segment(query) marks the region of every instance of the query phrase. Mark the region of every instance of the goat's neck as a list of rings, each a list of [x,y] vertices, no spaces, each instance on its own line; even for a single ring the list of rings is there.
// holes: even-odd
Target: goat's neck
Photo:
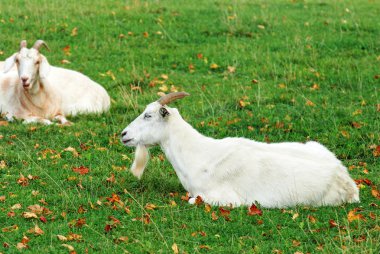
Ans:
[[[166,139],[160,144],[166,156],[174,168],[181,182],[191,194],[193,179],[196,173],[202,166],[204,162],[202,158],[198,158],[204,154],[202,151],[206,151],[212,139],[204,136],[197,131],[179,116],[171,123],[169,123],[168,134]]]
[[[32,85],[32,89],[26,90],[20,86],[22,90],[21,92],[22,96],[20,99],[21,104],[30,109],[34,114],[39,115],[45,115],[47,111],[52,109],[47,109],[48,105],[50,105],[51,101],[48,91],[46,91],[46,87],[38,80]]]

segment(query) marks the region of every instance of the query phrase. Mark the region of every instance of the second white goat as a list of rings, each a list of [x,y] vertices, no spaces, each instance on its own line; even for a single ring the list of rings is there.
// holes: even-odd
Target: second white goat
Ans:
[[[110,97],[103,87],[81,73],[68,69],[52,66],[48,62],[45,56],[40,53],[41,46],[46,46],[44,41],[38,39],[32,48],[28,49],[25,41],[21,41],[20,46],[20,50],[8,58],[3,65],[4,69],[4,74],[0,76],[0,113],[6,114],[8,120],[12,120],[14,117],[24,119],[26,123],[31,122],[39,122],[47,124],[51,123],[50,119],[55,119],[63,123],[69,122],[64,116],[91,113],[101,113],[107,111],[110,106]],[[15,64],[17,67],[17,72],[13,71]]]
[[[159,100],[148,105],[143,113],[139,116],[123,130],[121,140],[126,146],[137,147],[135,158],[132,167],[132,173],[140,179],[148,160],[148,151],[146,147],[159,144],[172,164],[179,179],[183,186],[191,195],[189,203],[193,203],[198,195],[206,202],[213,205],[250,205],[257,202],[264,207],[272,208],[289,207],[299,205],[321,206],[326,205],[339,205],[343,203],[359,202],[359,191],[354,181],[349,175],[347,170],[331,151],[317,142],[297,143],[276,143],[270,144],[258,142],[244,138],[225,138],[219,140],[204,136],[183,120],[177,109],[165,106],[172,101],[188,95],[182,92],[165,95]]]

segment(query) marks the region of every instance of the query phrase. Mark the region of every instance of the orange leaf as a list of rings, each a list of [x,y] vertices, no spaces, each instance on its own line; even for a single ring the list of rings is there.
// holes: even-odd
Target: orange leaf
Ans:
[[[378,198],[376,199],[380,199],[380,192],[374,187],[372,187],[371,193],[373,197]]]
[[[206,204],[205,207],[205,212],[209,213],[212,209],[210,205],[208,204]]]
[[[329,222],[330,228],[337,227],[338,225],[334,220],[330,219]]]
[[[377,145],[373,152],[373,155],[376,157],[380,157],[380,145]]]
[[[348,216],[348,221],[351,222],[355,220],[361,220],[365,221],[366,220],[364,216],[364,215],[356,213],[356,212],[360,210],[358,208],[354,208],[356,209],[349,211],[348,215],[347,218]]]
[[[148,203],[145,205],[145,209],[149,210],[153,210],[159,208],[155,205],[150,203]]]
[[[73,168],[73,171],[80,174],[80,175],[84,175],[88,173],[89,173],[89,169],[87,167],[81,166],[77,168]]]
[[[28,178],[24,177],[24,175],[20,173],[20,176],[18,180],[17,179],[17,183],[21,185],[22,186],[26,186],[30,183],[29,182]]]
[[[314,224],[315,222],[316,224],[317,219],[313,216],[312,215],[308,215],[308,218],[310,222]]]
[[[202,204],[203,202],[202,198],[199,196],[197,196],[195,200],[195,204],[198,205]]]
[[[257,207],[255,204],[252,204],[250,208],[248,210],[248,215],[250,216],[257,215],[262,216],[263,212],[258,208]]]
[[[218,220],[218,216],[216,214],[214,210],[211,215],[212,220],[214,221]]]

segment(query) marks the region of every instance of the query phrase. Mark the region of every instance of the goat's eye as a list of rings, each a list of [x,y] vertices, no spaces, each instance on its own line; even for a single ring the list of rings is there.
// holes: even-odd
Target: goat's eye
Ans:
[[[147,113],[145,114],[144,115],[144,119],[152,118],[151,117],[151,115]]]
[[[36,61],[35,63],[36,65],[40,64],[40,61]]]

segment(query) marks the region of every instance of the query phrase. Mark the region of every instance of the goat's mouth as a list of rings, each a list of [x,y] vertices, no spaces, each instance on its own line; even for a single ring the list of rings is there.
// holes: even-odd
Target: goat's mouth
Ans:
[[[29,89],[30,87],[30,83],[23,83],[22,85],[24,89]]]
[[[122,138],[121,140],[123,144],[129,146],[127,145],[131,145],[129,144],[128,143],[133,140],[133,138],[127,139]]]

